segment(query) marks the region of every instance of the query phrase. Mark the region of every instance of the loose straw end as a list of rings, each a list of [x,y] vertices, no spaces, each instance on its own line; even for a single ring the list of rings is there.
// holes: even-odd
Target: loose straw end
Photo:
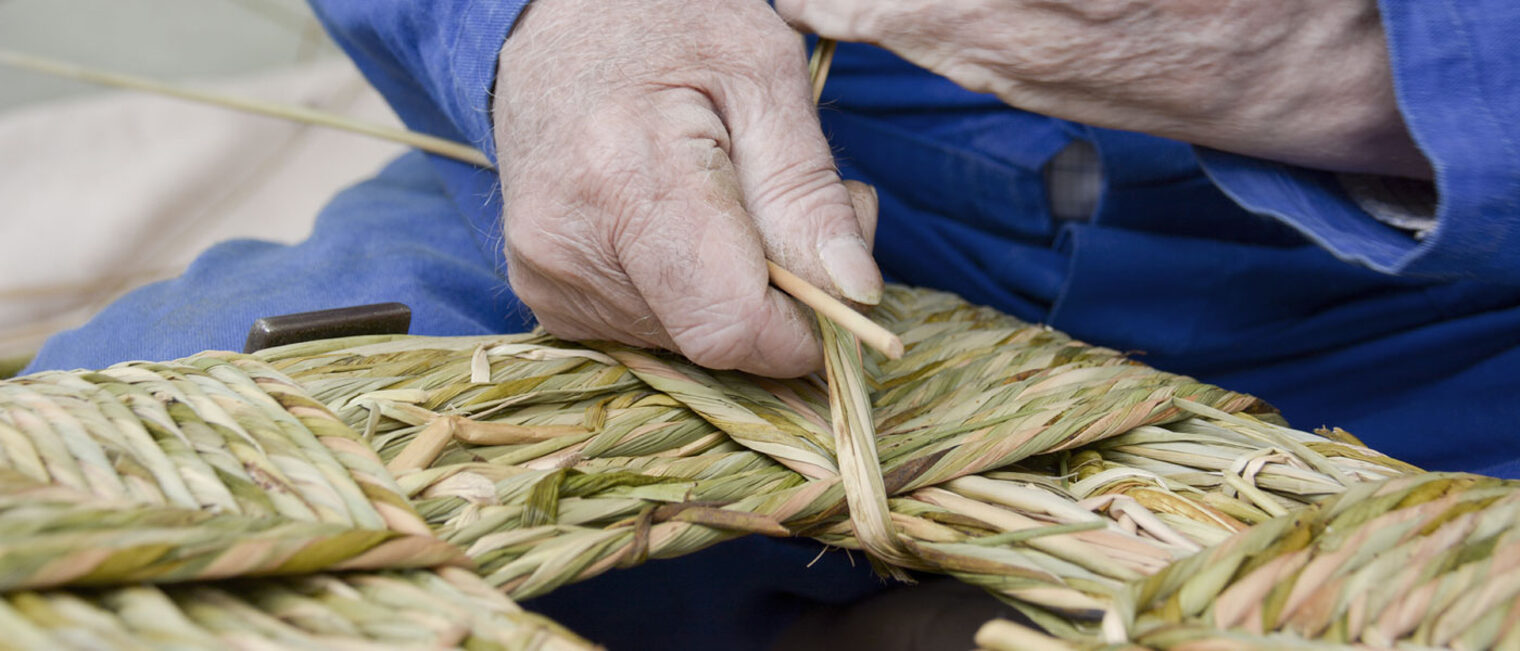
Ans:
[[[900,338],[889,331],[872,329],[854,333],[863,344],[877,351],[890,360],[896,360],[901,359],[905,352],[905,347]],[[862,315],[861,319],[879,328],[875,323],[867,320]]]
[[[430,135],[381,124],[376,124],[302,106],[222,94],[141,77],[92,68],[0,48],[0,65],[91,83],[144,92],[305,124],[327,127],[373,137],[413,147],[434,154],[486,168],[495,168],[493,161],[475,147]]]
[[[891,359],[900,359],[904,352],[904,346],[897,336],[837,299],[773,262],[767,261],[770,279],[774,285],[806,305],[837,323],[843,328],[856,336],[858,340]]]

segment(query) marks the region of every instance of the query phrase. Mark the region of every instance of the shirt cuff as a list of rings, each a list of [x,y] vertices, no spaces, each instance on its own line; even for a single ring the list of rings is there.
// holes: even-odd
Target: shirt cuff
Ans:
[[[1341,258],[1387,273],[1398,273],[1404,269],[1421,244],[1411,234],[1377,219],[1357,205],[1334,173],[1319,171],[1197,147],[1196,152],[1203,170],[1222,191],[1245,209],[1277,219],[1298,230],[1310,240]]]
[[[472,0],[457,23],[457,28],[445,43],[449,64],[448,77],[452,83],[454,92],[450,95],[446,109],[469,142],[481,150],[494,162],[496,155],[491,109],[499,56],[507,37],[530,0]]]
[[[1440,280],[1474,279],[1510,284],[1520,283],[1520,257],[1511,253],[1520,240],[1520,223],[1501,210],[1491,216],[1463,209],[1463,202],[1448,196],[1449,188],[1441,184],[1439,201],[1435,203],[1431,228],[1417,236],[1412,232],[1384,222],[1358,204],[1337,174],[1235,155],[1199,147],[1195,150],[1205,174],[1230,198],[1247,210],[1274,218],[1298,230],[1310,240],[1340,258],[1388,274]]]
[[[1398,103],[1411,135],[1434,167],[1439,194],[1433,227],[1421,238],[1384,223],[1362,208],[1336,175],[1201,149],[1197,155],[1215,184],[1245,208],[1282,220],[1340,257],[1389,273],[1433,279],[1474,279],[1516,285],[1520,280],[1520,183],[1520,91],[1512,62],[1520,51],[1513,33],[1520,20],[1520,5],[1511,0],[1435,0],[1416,2],[1379,0]]]

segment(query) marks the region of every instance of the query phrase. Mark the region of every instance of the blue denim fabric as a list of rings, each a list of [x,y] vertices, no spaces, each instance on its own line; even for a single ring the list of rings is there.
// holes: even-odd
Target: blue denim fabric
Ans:
[[[179,358],[206,349],[240,350],[250,327],[257,318],[319,309],[393,301],[407,303],[414,311],[412,333],[457,335],[520,331],[531,327],[531,315],[507,289],[499,255],[448,199],[435,167],[420,154],[410,153],[387,166],[377,177],[340,193],[322,212],[305,242],[293,246],[253,240],[236,240],[220,244],[203,253],[181,277],[142,288],[110,306],[83,328],[50,338],[33,363],[34,368],[97,368],[128,359],[158,360]]]
[[[1520,6],[1505,0],[1389,2],[1384,7],[1405,116],[1440,174],[1441,230],[1423,245],[1370,219],[1319,173],[1196,149],[1143,135],[1087,127],[1010,109],[866,46],[842,46],[826,95],[823,122],[846,176],[876,183],[882,198],[876,257],[891,279],[949,290],[1031,321],[1048,323],[1091,342],[1134,352],[1149,364],[1263,396],[1300,427],[1343,426],[1378,449],[1429,468],[1479,470],[1520,477],[1520,286],[1509,234],[1520,215],[1520,158],[1512,149],[1520,97],[1513,26],[1520,25]],[[101,367],[124,359],[170,359],[210,348],[237,348],[255,317],[397,299],[414,307],[416,334],[458,335],[524,330],[530,317],[506,288],[502,270],[499,187],[493,172],[412,153],[326,207],[309,241],[295,247],[241,240],[207,251],[182,278],[138,290],[85,326],[50,340],[31,368]],[[614,648],[760,648],[808,603],[849,601],[881,589],[881,584],[834,553],[809,572],[800,569],[816,548],[793,541],[745,540],[681,559],[614,573],[528,604]],[[498,50],[523,3],[480,0],[320,0],[314,4],[338,40],[411,127],[492,149],[488,103]],[[1049,218],[1041,175],[1044,163],[1075,137],[1093,141],[1103,161],[1106,189],[1092,221],[1060,223]],[[644,587],[639,598],[604,603],[609,588]]]
[[[490,110],[499,53],[512,27],[530,0],[450,0],[422,2],[411,0],[312,0],[311,5],[332,36],[384,96],[410,128],[442,137],[471,143],[495,160]]]
[[[1282,219],[1341,257],[1381,271],[1428,278],[1482,280],[1520,285],[1520,120],[1520,40],[1514,37],[1520,21],[1520,6],[1508,0],[1380,0],[1380,7],[1390,50],[1397,99],[1410,132],[1435,169],[1440,200],[1437,229],[1422,242],[1377,222],[1351,202],[1330,174],[1215,152],[1201,154],[1212,178],[1244,206]]]
[[[1441,229],[1422,245],[1361,213],[1319,173],[1209,152],[1142,135],[1086,127],[1010,109],[863,45],[842,47],[822,116],[846,176],[875,182],[883,196],[877,258],[892,279],[950,290],[1032,321],[1045,321],[1092,342],[1138,352],[1151,364],[1263,395],[1299,424],[1341,424],[1388,452],[1434,468],[1483,468],[1520,458],[1520,438],[1508,433],[1520,385],[1488,364],[1512,354],[1517,337],[1509,321],[1520,301],[1505,235],[1520,216],[1520,158],[1513,154],[1515,103],[1514,40],[1501,38],[1505,26],[1520,21],[1520,10],[1498,0],[1462,4],[1446,0],[1385,7],[1402,104],[1418,141],[1437,163],[1442,192]],[[325,211],[313,241],[295,248],[236,242],[213,249],[181,280],[148,288],[113,307],[81,332],[62,335],[47,346],[32,367],[97,366],[128,358],[173,357],[209,347],[235,347],[253,317],[392,298],[416,302],[419,333],[461,334],[526,327],[527,315],[501,284],[499,187],[493,173],[451,161],[412,157],[375,181],[348,192]],[[489,98],[496,53],[522,3],[451,1],[428,4],[326,0],[316,5],[337,38],[413,127],[489,145]],[[1103,160],[1106,189],[1094,220],[1057,224],[1048,217],[1040,174],[1043,163],[1074,137],[1094,141]],[[417,266],[333,265],[314,254],[341,246],[360,251],[395,248],[428,262]],[[1367,264],[1344,263],[1326,249]]]

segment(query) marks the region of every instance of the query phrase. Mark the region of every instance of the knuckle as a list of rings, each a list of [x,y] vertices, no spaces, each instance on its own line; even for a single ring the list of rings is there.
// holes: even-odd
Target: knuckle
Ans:
[[[801,60],[802,50],[802,40],[780,20],[776,20],[770,29],[761,30],[756,36],[758,60],[754,63],[773,71],[777,66],[788,65],[795,65]]]
[[[616,214],[628,207],[648,204],[651,200],[650,193],[658,186],[664,157],[658,154],[647,126],[630,125],[623,127],[603,123],[590,129],[570,147],[569,159],[561,168],[563,175],[554,183],[563,185],[571,200]]]
[[[701,48],[690,52],[703,59],[729,67],[760,68],[783,59],[789,63],[794,63],[801,57],[802,41],[794,30],[786,24],[776,12],[763,6],[720,17],[716,15],[705,21],[709,29],[708,35],[714,38],[701,38]]]
[[[558,245],[554,238],[549,236],[546,229],[537,224],[538,220],[523,214],[517,210],[508,210],[513,215],[505,220],[504,229],[505,251],[510,262],[516,263],[520,262],[531,264],[534,260],[547,254],[548,250]]]
[[[558,338],[571,341],[577,341],[601,338],[599,334],[580,325],[573,320],[567,320],[555,315],[546,313],[540,314],[535,311],[540,327],[550,334]]]
[[[560,293],[553,288],[551,284],[530,276],[519,270],[509,267],[508,274],[508,282],[518,300],[534,312],[535,316],[543,323],[545,318],[560,300]]]
[[[584,273],[589,266],[585,261],[592,257],[587,250],[587,244],[575,236],[553,227],[553,222],[542,224],[537,220],[512,219],[504,229],[509,274],[514,273],[513,268],[524,268],[523,272],[535,273],[549,279],[568,279]],[[564,215],[557,218],[563,221]]]
[[[577,199],[588,205],[619,214],[631,208],[647,205],[652,198],[651,193],[656,184],[648,165],[638,165],[628,161],[609,161],[604,164],[587,166],[570,179]]]
[[[756,334],[750,321],[744,317],[745,312],[733,309],[738,301],[726,301],[699,312],[687,327],[669,327],[670,334],[680,352],[693,362],[705,367],[717,369],[736,369],[749,360],[755,350]]]
[[[681,86],[660,89],[651,96],[651,109],[646,117],[646,127],[661,142],[685,139],[709,141],[726,151],[729,147],[729,135],[727,127],[708,95],[690,87]]]
[[[775,0],[774,6],[778,14],[784,18],[790,20],[800,20],[805,18],[812,3],[808,0]]]
[[[778,13],[787,20],[802,24],[819,35],[846,40],[862,40],[871,34],[869,21],[881,12],[873,10],[876,3],[842,0],[830,2],[818,2],[810,0],[777,0],[775,6]]]
[[[855,220],[849,192],[831,168],[818,168],[799,163],[775,171],[748,199],[750,207],[757,217],[757,224],[766,240],[767,248],[785,256],[785,240],[792,243],[816,241],[826,235],[841,234],[854,229]]]
[[[904,14],[882,11],[872,7],[862,7],[857,5],[838,21],[839,39],[877,41],[900,30],[899,25],[905,21],[909,24],[926,19],[922,14],[911,12]]]
[[[758,207],[796,205],[800,208],[814,207],[821,202],[845,200],[840,178],[833,168],[818,161],[803,158],[790,161],[775,167],[763,178],[749,200]]]

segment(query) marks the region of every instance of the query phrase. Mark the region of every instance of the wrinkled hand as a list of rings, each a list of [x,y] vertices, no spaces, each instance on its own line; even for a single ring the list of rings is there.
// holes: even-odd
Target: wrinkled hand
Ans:
[[[796,376],[821,367],[821,350],[811,321],[793,300],[769,286],[765,257],[840,297],[869,305],[879,300],[883,282],[867,246],[875,222],[876,195],[866,186],[841,184],[811,103],[802,40],[761,0],[607,2],[603,0],[534,0],[501,53],[493,111],[505,206],[505,241],[511,286],[549,332],[568,339],[601,339],[676,350],[699,364],[776,376]]]
[[[1375,0],[777,0],[776,7],[788,20],[826,37],[877,43],[972,90],[990,92],[1018,108],[1101,126],[1150,133],[1234,152],[1330,170],[1429,177],[1430,167],[1411,141],[1394,100],[1388,56]]]

